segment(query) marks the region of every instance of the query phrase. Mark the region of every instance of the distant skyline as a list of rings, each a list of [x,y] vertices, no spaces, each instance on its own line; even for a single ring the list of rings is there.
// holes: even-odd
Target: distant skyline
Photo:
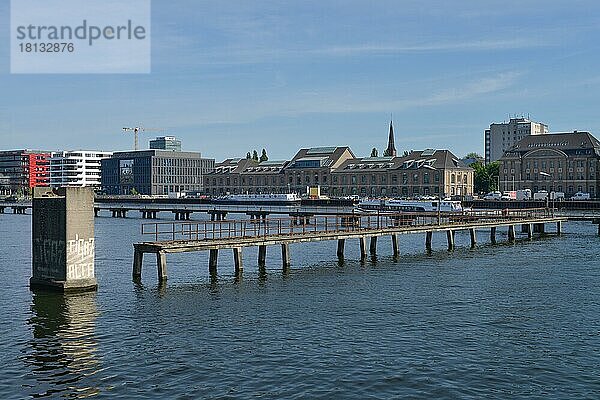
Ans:
[[[228,157],[244,157],[248,151],[266,149],[271,159],[290,159],[299,147],[349,145],[357,156],[368,156],[375,146],[382,155],[387,143],[390,113],[393,117],[398,154],[411,149],[446,148],[461,156],[473,151],[483,154],[483,131],[493,122],[500,122],[518,113],[549,125],[550,132],[582,130],[600,136],[599,68],[600,4],[594,1],[574,0],[569,2],[527,1],[396,1],[239,1],[155,0],[152,4],[152,73],[139,75],[10,75],[10,1],[0,2],[0,149],[30,148],[52,150],[92,149],[114,151],[133,149],[133,136],[122,132],[124,125],[166,129],[164,133],[140,134],[140,146],[147,149],[150,138],[169,135],[181,138],[183,150],[197,151],[218,161]]]

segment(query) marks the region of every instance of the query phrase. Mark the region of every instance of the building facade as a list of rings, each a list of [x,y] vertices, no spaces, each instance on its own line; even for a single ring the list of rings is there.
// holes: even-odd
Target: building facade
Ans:
[[[501,191],[510,190],[531,189],[534,193],[542,190],[564,192],[567,197],[571,197],[577,192],[583,192],[590,193],[591,197],[598,197],[600,192],[598,167],[600,167],[600,142],[588,132],[581,132],[575,131],[568,133],[553,133],[545,135],[529,136],[523,139],[506,152],[500,160],[500,187]]]
[[[20,193],[24,195],[31,193],[32,187],[45,186],[49,186],[49,160],[52,154],[46,151],[24,150],[15,150],[11,151],[0,151],[0,194],[5,195],[10,195]]]
[[[158,137],[154,140],[150,140],[149,144],[149,148],[158,150],[177,151],[182,151],[181,141],[174,137],[170,136],[166,136],[164,137]]]
[[[531,121],[526,118],[511,118],[508,122],[496,123],[492,123],[489,128],[485,130],[484,134],[485,150],[485,163],[487,164],[499,160],[505,152],[522,139],[530,135],[539,135],[548,133],[548,125],[538,122]]]
[[[214,170],[214,159],[202,158],[200,153],[194,152],[184,152],[160,150],[144,150],[140,151],[116,152],[110,158],[102,160],[102,189],[106,194],[115,195],[125,195],[136,193],[147,195],[167,195],[171,193],[192,192],[199,192],[203,190],[203,179],[204,175]]]
[[[292,192],[303,194],[307,192],[307,188],[319,186],[322,194],[334,197],[343,197],[352,195],[377,197],[458,196],[467,196],[473,194],[473,170],[468,167],[448,150],[434,150],[414,151],[403,157],[378,157],[356,158],[348,147],[300,149],[290,161],[269,161],[260,163],[249,159],[229,159],[216,165],[214,172],[205,176],[205,193],[213,196],[227,194],[250,193],[287,193]]]
[[[50,159],[50,187],[89,187],[100,188],[101,184],[101,160],[110,157],[113,153],[93,150],[79,150],[75,151],[66,151],[53,153]]]

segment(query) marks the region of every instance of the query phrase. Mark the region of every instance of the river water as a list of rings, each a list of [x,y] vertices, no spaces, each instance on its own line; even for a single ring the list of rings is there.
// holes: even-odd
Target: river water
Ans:
[[[346,261],[341,265],[335,256],[336,241],[291,245],[292,269],[284,275],[279,248],[268,249],[266,271],[256,267],[256,249],[245,249],[243,279],[235,279],[232,254],[220,253],[218,278],[210,280],[207,253],[168,255],[169,283],[158,286],[155,259],[145,258],[142,285],[131,282],[132,243],[141,239],[139,219],[96,218],[96,272],[99,284],[98,293],[72,296],[29,292],[31,216],[0,215],[0,275],[4,281],[0,293],[0,399],[54,397],[224,399],[358,399],[421,398],[425,399],[600,398],[600,243],[595,226],[587,222],[563,224],[563,235],[506,243],[506,230],[498,231],[498,245],[489,245],[486,231],[479,232],[479,245],[471,251],[468,234],[457,233],[457,250],[448,253],[444,235],[434,235],[434,251],[428,255],[424,253],[424,235],[400,236],[401,256],[394,260],[388,238],[379,240],[378,257],[360,263],[358,242],[346,241]]]

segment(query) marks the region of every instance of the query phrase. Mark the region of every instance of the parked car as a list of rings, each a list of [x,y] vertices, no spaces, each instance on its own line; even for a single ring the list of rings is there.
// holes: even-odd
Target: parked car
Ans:
[[[487,194],[482,198],[485,200],[501,200],[502,196],[502,193],[498,191],[494,191]]]
[[[571,200],[589,200],[590,198],[590,194],[588,193],[578,192],[573,196],[572,195]]]

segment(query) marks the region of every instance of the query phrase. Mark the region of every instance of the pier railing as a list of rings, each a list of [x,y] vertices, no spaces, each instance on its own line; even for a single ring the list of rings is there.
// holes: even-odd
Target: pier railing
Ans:
[[[426,213],[422,212],[390,214],[370,214],[310,215],[275,218],[210,221],[187,221],[146,223],[142,224],[142,236],[150,237],[155,241],[198,241],[286,236],[293,236],[395,229],[402,227],[443,227],[459,226],[469,223],[479,222],[486,223],[502,223],[514,221],[531,220],[552,217],[552,211],[543,207],[535,209],[503,210],[485,210],[456,213]]]

